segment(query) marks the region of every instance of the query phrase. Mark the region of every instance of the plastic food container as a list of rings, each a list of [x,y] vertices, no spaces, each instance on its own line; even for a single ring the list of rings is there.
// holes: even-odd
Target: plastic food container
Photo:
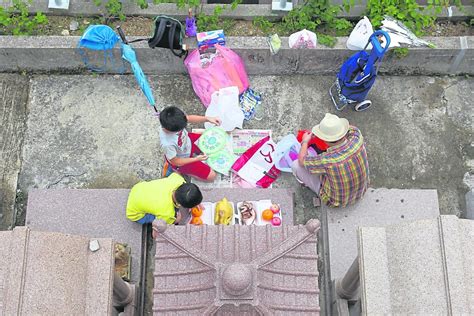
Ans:
[[[203,202],[201,203],[204,207],[203,213],[201,216],[204,225],[205,224],[210,225],[214,225],[215,205],[218,203],[208,202]],[[236,216],[234,203],[230,201],[227,201],[231,204],[233,216],[230,225],[232,225],[236,223]],[[192,219],[192,215],[187,222],[189,225]]]
[[[253,203],[254,206],[257,214],[256,213],[256,218],[254,222],[255,225],[265,225],[270,224],[271,226],[271,221],[263,220],[262,216],[262,212],[267,209],[269,209],[272,204],[273,204],[271,200],[260,200],[258,201],[246,201],[244,202],[248,202]],[[244,225],[241,216],[239,209],[239,208],[243,203],[244,201],[238,203],[237,202],[237,206],[235,209],[234,215],[236,219],[236,224],[239,224]],[[281,214],[281,209],[280,212],[276,214],[274,214],[274,217],[277,217],[283,222]]]

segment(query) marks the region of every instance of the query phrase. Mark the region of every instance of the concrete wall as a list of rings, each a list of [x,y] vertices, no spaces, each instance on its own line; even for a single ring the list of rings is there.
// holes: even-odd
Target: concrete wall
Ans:
[[[288,48],[288,38],[282,38],[282,48],[278,54],[272,56],[264,37],[228,37],[228,46],[241,55],[245,63],[248,74],[253,75],[314,74],[335,74],[345,59],[353,53],[345,48],[346,38],[338,38],[338,42],[334,48],[329,48],[321,45],[316,49],[297,50]],[[45,36],[39,37],[22,37],[0,36],[0,72],[16,72],[20,71],[35,72],[78,72],[86,70],[83,61],[76,47],[80,37]],[[399,58],[391,54],[387,55],[380,70],[381,72],[393,74],[421,74],[425,75],[440,74],[474,74],[474,37],[449,37],[447,38],[426,38],[438,48],[414,48],[409,50],[408,56]],[[145,73],[152,74],[163,74],[186,73],[185,69],[181,59],[177,58],[165,49],[150,49],[145,42],[133,43],[139,61]],[[120,62],[118,49],[115,53],[116,60]],[[190,40],[189,47],[195,47],[195,42]]]

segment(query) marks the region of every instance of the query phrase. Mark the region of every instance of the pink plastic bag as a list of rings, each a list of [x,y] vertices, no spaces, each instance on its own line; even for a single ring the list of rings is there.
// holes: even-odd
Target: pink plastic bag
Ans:
[[[266,136],[251,147],[238,158],[234,163],[231,169],[236,174],[251,185],[263,188],[267,188],[277,179],[280,174],[280,170],[275,167],[275,162],[274,158],[276,145],[269,136]]]
[[[228,48],[216,44],[216,54],[208,64],[203,65],[199,51],[196,49],[190,53],[184,62],[190,76],[194,90],[206,108],[210,103],[212,94],[222,88],[233,86],[237,86],[239,90],[239,94],[243,93],[249,86],[248,79],[244,64],[240,56]]]

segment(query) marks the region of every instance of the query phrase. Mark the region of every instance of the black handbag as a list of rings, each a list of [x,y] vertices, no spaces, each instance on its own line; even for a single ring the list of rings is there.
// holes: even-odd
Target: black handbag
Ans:
[[[178,20],[165,16],[157,16],[154,21],[154,30],[152,38],[148,39],[148,43],[149,47],[153,49],[156,47],[166,48],[170,49],[172,53],[176,56],[181,58],[183,56],[187,54],[185,47],[182,42],[184,35],[184,30],[182,24]]]

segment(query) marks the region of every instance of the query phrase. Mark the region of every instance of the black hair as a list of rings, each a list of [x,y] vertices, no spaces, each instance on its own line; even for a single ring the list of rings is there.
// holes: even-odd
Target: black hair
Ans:
[[[185,183],[179,186],[175,192],[175,197],[176,201],[182,206],[186,208],[190,208],[194,207],[198,205],[202,202],[203,197],[201,192],[197,185],[192,183]]]
[[[162,127],[171,132],[178,132],[184,129],[187,125],[187,118],[185,114],[182,110],[174,106],[170,106],[165,108],[160,112],[159,119]]]

